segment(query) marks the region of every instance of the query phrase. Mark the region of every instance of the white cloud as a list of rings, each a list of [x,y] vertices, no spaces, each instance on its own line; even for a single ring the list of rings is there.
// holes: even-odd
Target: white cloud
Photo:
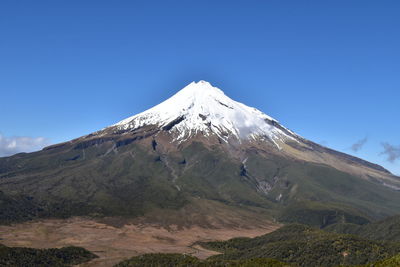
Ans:
[[[26,137],[20,136],[6,137],[0,134],[0,157],[5,156],[9,156],[21,152],[30,152],[42,149],[44,147],[50,144],[49,140],[43,137]]]

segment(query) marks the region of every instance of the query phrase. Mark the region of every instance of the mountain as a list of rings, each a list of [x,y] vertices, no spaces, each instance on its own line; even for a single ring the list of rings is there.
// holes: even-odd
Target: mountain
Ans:
[[[364,224],[400,212],[400,180],[382,167],[355,157],[324,147],[303,138],[260,111],[230,99],[219,89],[204,81],[191,83],[173,96],[155,107],[91,134],[32,153],[21,153],[10,157],[0,158],[0,223],[8,223],[43,218],[80,216],[126,218],[147,222],[185,226],[199,224],[203,226],[260,224],[264,221],[297,222],[323,227],[336,223]]]

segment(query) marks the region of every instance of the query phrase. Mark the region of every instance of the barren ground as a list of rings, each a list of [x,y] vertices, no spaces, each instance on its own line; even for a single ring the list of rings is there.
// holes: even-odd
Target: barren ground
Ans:
[[[173,225],[167,228],[151,225],[127,224],[119,227],[85,218],[73,218],[64,220],[59,219],[43,220],[7,226],[0,226],[0,243],[9,246],[21,246],[39,248],[63,247],[71,245],[83,247],[97,254],[99,258],[81,266],[111,266],[120,261],[139,254],[159,252],[166,253],[187,253],[203,259],[218,253],[213,251],[206,250],[193,244],[197,241],[226,240],[235,237],[253,237],[267,233],[277,229],[278,225],[267,223],[263,226],[258,226],[254,228],[231,228],[222,227],[204,228],[196,226],[189,228],[179,229]]]

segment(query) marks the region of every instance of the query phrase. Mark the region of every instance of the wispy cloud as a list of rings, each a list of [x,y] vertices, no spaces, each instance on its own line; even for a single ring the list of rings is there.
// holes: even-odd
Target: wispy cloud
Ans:
[[[20,136],[6,137],[0,134],[0,156],[9,156],[21,152],[30,152],[38,150],[50,144],[49,139],[42,137],[34,137]]]
[[[382,144],[384,151],[383,151],[379,154],[384,155],[387,157],[387,161],[391,162],[392,163],[396,161],[396,160],[400,158],[400,146],[395,146],[386,142],[382,143]]]
[[[357,151],[361,150],[368,140],[368,138],[366,137],[358,141],[351,146],[351,150],[355,152],[359,152]]]

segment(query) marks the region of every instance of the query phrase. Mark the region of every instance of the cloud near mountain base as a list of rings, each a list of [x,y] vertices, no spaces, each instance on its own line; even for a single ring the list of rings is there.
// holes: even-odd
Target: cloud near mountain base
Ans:
[[[7,156],[22,152],[30,152],[42,149],[44,147],[50,144],[50,142],[47,138],[41,137],[16,136],[10,137],[6,137],[0,134],[0,157]]]

